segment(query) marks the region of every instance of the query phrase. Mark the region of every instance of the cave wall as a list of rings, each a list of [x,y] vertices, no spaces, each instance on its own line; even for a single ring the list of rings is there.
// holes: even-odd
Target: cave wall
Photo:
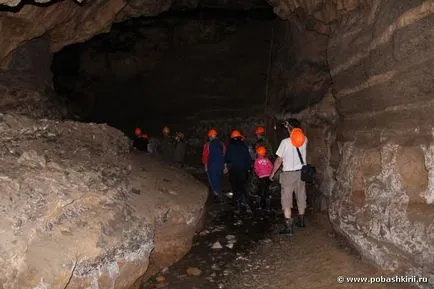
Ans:
[[[434,42],[434,6],[432,1],[378,1],[369,12],[358,11],[344,17],[330,36],[328,55],[330,70],[336,92],[337,109],[342,114],[342,122],[338,129],[337,141],[341,157],[337,172],[337,184],[330,203],[330,218],[335,227],[346,235],[360,248],[363,255],[385,268],[400,269],[426,277],[434,277],[434,181],[432,156],[434,151],[433,132],[433,56],[431,48]]]
[[[0,44],[0,67],[6,68],[10,60],[13,52],[16,48],[28,41],[43,36],[48,37],[51,51],[58,51],[65,46],[74,43],[86,41],[96,34],[109,31],[112,23],[122,21],[132,17],[143,15],[156,15],[170,8],[172,4],[177,5],[189,5],[196,6],[198,2],[192,1],[161,1],[157,2],[153,1],[132,1],[126,2],[122,0],[99,0],[95,1],[85,1],[80,5],[74,1],[61,1],[44,5],[20,5],[7,9],[3,6],[0,15],[0,35],[9,41]],[[0,4],[15,6],[21,1],[17,1],[1,0]]]
[[[284,87],[285,91],[276,93],[276,102],[281,103],[273,108],[276,117],[297,116],[303,121],[310,143],[309,151],[311,162],[320,168],[319,175],[321,191],[327,198],[330,219],[335,229],[347,237],[366,259],[372,261],[383,268],[430,278],[430,284],[419,284],[423,288],[433,288],[434,249],[433,144],[433,114],[432,57],[434,6],[433,1],[392,1],[384,0],[365,3],[361,1],[312,1],[294,5],[293,1],[279,1],[275,9],[293,25],[294,21],[308,29],[316,30],[317,35],[328,35],[324,44],[323,37],[313,35],[313,43],[317,43],[325,53],[331,78],[331,83],[321,102],[300,112],[295,112],[296,103],[292,103],[289,108],[284,106],[294,94],[294,88],[285,84],[295,78],[286,69],[277,66],[276,80],[283,84],[275,87]],[[295,79],[304,79],[306,73],[320,84],[324,73],[304,71]],[[285,51],[294,51],[290,42]],[[337,2],[348,4],[336,7]],[[318,91],[320,95],[327,84]]]
[[[46,118],[59,119],[66,113],[65,108],[60,99],[56,97],[53,88],[52,75],[50,67],[52,58],[52,54],[49,50],[49,41],[45,38],[39,38],[28,42],[15,50],[11,59],[8,70],[0,70],[0,112],[13,112],[39,118]]]

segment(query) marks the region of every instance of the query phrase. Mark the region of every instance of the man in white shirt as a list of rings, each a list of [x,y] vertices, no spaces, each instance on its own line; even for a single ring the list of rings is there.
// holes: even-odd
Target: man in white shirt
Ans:
[[[305,183],[301,179],[301,170],[303,165],[300,160],[296,147],[292,143],[289,137],[282,140],[276,153],[278,157],[275,161],[273,170],[270,179],[273,180],[275,174],[283,163],[283,168],[279,178],[279,181],[281,185],[281,204],[285,219],[285,229],[280,233],[283,234],[293,236],[294,220],[291,215],[291,211],[293,202],[293,191],[295,193],[299,215],[299,226],[304,228],[304,215],[306,207],[306,190]],[[300,128],[300,122],[295,119],[289,119],[282,124],[287,130],[289,135],[294,128]],[[305,142],[299,149],[304,162],[306,163],[306,158],[307,138],[305,138]]]

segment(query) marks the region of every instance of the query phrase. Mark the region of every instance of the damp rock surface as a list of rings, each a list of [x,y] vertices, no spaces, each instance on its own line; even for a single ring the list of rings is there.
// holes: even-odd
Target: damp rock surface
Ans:
[[[339,151],[340,159],[334,166],[336,170],[336,184],[330,199],[330,218],[334,227],[348,237],[366,259],[372,260],[383,268],[432,278],[430,285],[422,284],[421,288],[432,288],[434,284],[434,247],[433,148],[433,126],[432,69],[433,63],[431,46],[434,42],[434,30],[426,27],[432,27],[434,8],[432,1],[398,1],[377,1],[368,14],[357,11],[343,18],[331,34],[328,46],[328,61],[335,91],[336,107],[342,117],[337,133],[335,151]]]
[[[203,213],[207,190],[204,186],[187,174],[138,152],[130,152],[129,142],[123,134],[117,130],[102,124],[90,124],[33,119],[10,114],[0,114],[0,157],[2,164],[0,171],[0,193],[4,201],[0,205],[0,225],[2,237],[0,241],[0,283],[4,289],[49,288],[109,288],[130,289],[148,271],[156,267],[160,269],[178,260],[189,251],[194,233]]]

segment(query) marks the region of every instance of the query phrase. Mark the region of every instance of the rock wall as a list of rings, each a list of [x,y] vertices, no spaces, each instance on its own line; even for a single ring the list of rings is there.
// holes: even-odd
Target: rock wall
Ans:
[[[81,6],[74,1],[60,1],[44,7],[33,5],[23,5],[16,8],[12,8],[5,12],[0,12],[0,34],[9,41],[3,42],[0,46],[0,67],[6,67],[13,51],[27,41],[40,37],[44,35],[48,37],[51,51],[57,51],[69,44],[85,41],[95,35],[109,30],[113,22],[122,21],[131,17],[142,15],[156,15],[170,8],[172,1],[161,1],[157,2],[153,1],[134,1],[126,2],[121,0],[99,1],[84,1]],[[0,4],[12,5],[17,5],[20,1],[1,0]],[[181,1],[177,2],[187,3],[190,1]]]
[[[58,119],[67,114],[65,110],[66,106],[54,94],[52,80],[52,76],[50,68],[52,56],[48,46],[48,40],[44,38],[40,38],[29,42],[14,51],[8,70],[0,70],[0,112],[13,112],[27,115],[38,118],[45,118]]]
[[[309,139],[311,160],[320,170],[321,189],[328,199],[330,219],[335,228],[349,239],[367,260],[371,260],[383,268],[430,278],[430,284],[420,284],[420,288],[432,288],[434,284],[434,212],[433,119],[432,55],[434,10],[434,1],[393,1],[384,0],[367,2],[359,1],[305,1],[301,2],[281,1],[275,4],[291,22],[305,18],[304,27],[313,29],[315,33],[328,35],[326,43],[327,60],[332,81],[331,89],[321,103],[298,114],[287,113],[283,116],[298,116],[304,121]],[[284,94],[292,96],[294,90],[286,86]],[[321,79],[323,75],[313,72],[312,78]],[[290,112],[297,105],[293,103],[284,111]],[[283,81],[291,81],[292,77],[283,77]],[[317,43],[323,43],[323,38],[319,37]],[[278,116],[280,112],[274,108]],[[283,98],[278,96],[277,101]]]
[[[269,86],[270,86],[270,98],[267,104],[269,108],[279,117],[284,113],[296,113],[321,101],[331,84],[331,80],[327,63],[327,47],[328,35],[319,32],[313,29],[308,29],[308,18],[304,15],[295,16],[287,21],[283,21],[275,30],[271,74]]]
[[[194,0],[132,1],[115,0],[79,1],[46,1],[34,1],[42,5],[32,5],[19,0],[0,0],[1,9],[0,16],[0,35],[9,41],[0,43],[0,68],[6,68],[14,50],[26,42],[46,35],[50,42],[50,50],[55,52],[70,44],[83,42],[95,35],[109,31],[112,23],[121,22],[130,18],[141,16],[155,16],[169,9],[182,10],[196,8],[200,2],[201,7],[245,9],[252,8],[264,8],[265,3],[257,0],[239,1],[205,0],[207,1]]]
[[[128,140],[122,133],[105,125],[83,124],[67,121],[38,120],[10,114],[0,114],[0,129],[2,133],[0,140],[0,157],[2,164],[0,171],[0,190],[3,201],[0,207],[0,220],[2,235],[0,242],[0,283],[4,289],[29,288],[109,288],[130,289],[150,269],[157,270],[178,260],[190,250],[193,234],[203,214],[203,208],[207,195],[207,188],[182,171],[169,167],[143,154],[130,153]]]
[[[330,203],[330,218],[335,227],[349,237],[367,258],[388,269],[399,269],[434,279],[434,168],[432,159],[434,147],[433,134],[433,56],[431,47],[434,43],[434,15],[434,1],[375,1],[369,13],[358,11],[343,18],[331,34],[328,49],[328,60],[336,94],[337,108],[342,117],[342,122],[338,128],[337,140],[341,158],[336,170],[337,183]],[[433,283],[423,288],[432,288]]]

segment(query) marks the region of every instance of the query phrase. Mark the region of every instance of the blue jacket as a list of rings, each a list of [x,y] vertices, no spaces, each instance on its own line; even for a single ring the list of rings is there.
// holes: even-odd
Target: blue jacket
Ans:
[[[229,169],[250,169],[252,166],[252,160],[247,146],[242,140],[238,139],[231,139],[228,146],[227,152],[225,157],[225,161],[228,165]]]
[[[219,140],[215,139],[205,144],[204,149],[202,155],[202,162],[203,164],[208,166],[209,169],[223,169],[224,167],[224,157],[226,149],[224,144]]]

